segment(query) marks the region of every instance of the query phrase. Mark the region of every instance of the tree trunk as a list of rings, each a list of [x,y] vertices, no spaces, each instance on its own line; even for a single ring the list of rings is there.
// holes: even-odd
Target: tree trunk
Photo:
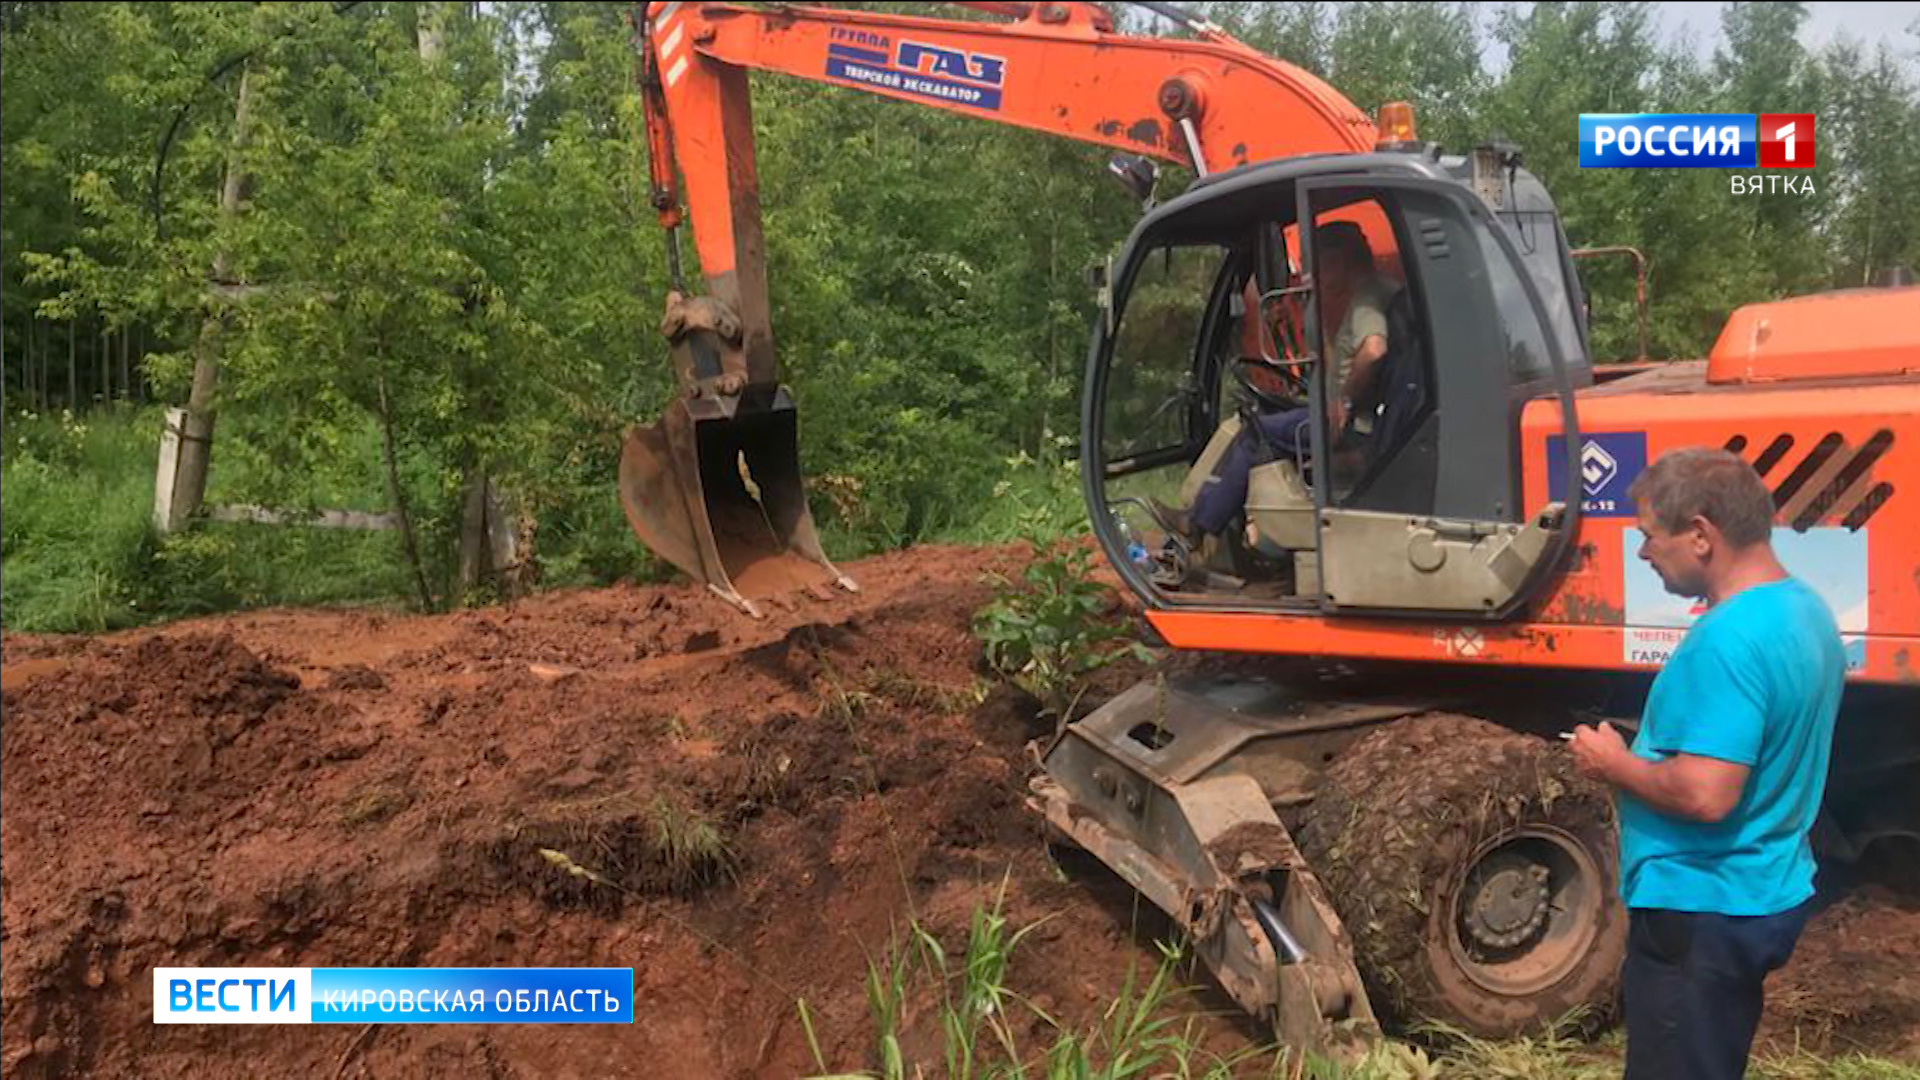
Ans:
[[[49,388],[48,331],[40,327],[38,315],[34,315],[29,321],[32,368],[35,380],[34,391],[35,412],[46,413],[49,403]]]
[[[460,582],[462,593],[461,601],[464,607],[465,594],[476,588],[487,577],[488,551],[486,531],[488,488],[484,475],[469,462],[462,465],[465,478],[460,547]]]
[[[213,407],[218,378],[220,338],[225,321],[223,312],[212,311],[204,318],[195,347],[194,371],[181,438],[180,457],[169,518],[169,530],[200,514],[204,499],[209,466],[214,419]],[[242,194],[250,181],[239,160],[249,135],[250,72],[243,64],[239,83],[232,141],[220,201],[221,217],[232,218],[239,214]],[[211,273],[214,285],[230,284],[231,260],[229,252],[217,252]]]
[[[461,465],[463,488],[459,575],[461,599],[495,577],[505,564],[497,555],[503,547],[511,551],[512,535],[502,523],[498,494],[491,482],[489,464],[471,455]],[[417,49],[422,62],[431,68],[443,59],[449,24],[458,15],[454,4],[436,0],[418,6]],[[475,411],[484,419],[492,411],[487,400],[475,401]]]
[[[449,17],[448,4],[444,2],[428,2],[420,5],[418,11],[417,38],[418,52],[423,62],[432,63],[439,59],[443,51],[446,32],[446,22]]]
[[[398,471],[394,431],[384,376],[377,379],[379,416],[382,436],[382,449],[390,511],[394,514],[417,590],[421,609],[425,613],[433,611],[433,601],[420,555]]]
[[[76,342],[77,316],[69,316],[68,327],[68,357],[67,408],[72,411],[78,412],[77,347]],[[70,195],[67,201],[67,223],[70,236],[74,231],[75,219],[74,200]]]
[[[487,533],[488,505],[491,496],[486,469],[469,450],[461,464],[463,489],[459,571],[460,603],[464,607],[467,595],[484,584],[492,569]],[[418,52],[423,63],[431,67],[437,64],[443,52],[448,11],[444,2],[429,2],[419,6],[417,37]]]
[[[133,400],[133,387],[131,373],[130,346],[131,336],[131,327],[122,330],[120,341],[120,363],[121,387],[123,399],[129,401]]]
[[[1051,468],[1054,462],[1052,432],[1052,391],[1058,376],[1060,361],[1058,322],[1052,306],[1060,294],[1059,273],[1059,215],[1057,209],[1050,209],[1048,220],[1048,281],[1047,300],[1044,311],[1047,327],[1047,357],[1046,380],[1040,394],[1042,408],[1040,445],[1036,457],[1044,466]],[[1048,190],[1050,208],[1058,206],[1052,192]]]
[[[31,411],[40,411],[44,408],[40,403],[38,388],[36,358],[37,319],[30,310],[27,322],[23,377],[23,389]]]

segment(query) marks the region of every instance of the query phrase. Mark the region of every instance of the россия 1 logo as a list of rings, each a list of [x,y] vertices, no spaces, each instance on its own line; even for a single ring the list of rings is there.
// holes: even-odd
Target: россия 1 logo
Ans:
[[[1815,115],[1810,113],[1790,114],[1583,114],[1579,117],[1581,168],[1660,168],[1813,169],[1816,158]],[[1730,177],[1732,194],[1770,192],[1815,193],[1811,175],[1737,174]]]

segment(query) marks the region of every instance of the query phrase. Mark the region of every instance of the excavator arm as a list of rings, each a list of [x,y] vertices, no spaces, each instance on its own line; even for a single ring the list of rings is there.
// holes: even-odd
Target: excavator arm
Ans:
[[[630,431],[621,462],[622,498],[632,525],[647,545],[750,613],[755,595],[794,588],[855,587],[825,557],[806,506],[798,464],[796,410],[779,377],[769,304],[748,84],[749,69],[770,70],[1059,135],[1183,165],[1198,175],[1275,157],[1371,151],[1377,135],[1366,117],[1317,78],[1236,43],[1214,27],[1158,5],[1147,5],[1184,23],[1192,38],[1165,40],[1117,35],[1106,12],[1092,4],[979,3],[964,5],[1012,22],[973,22],[802,7],[659,3],[634,14],[652,167],[652,199],[668,239],[672,283],[663,323],[682,393],[657,425]],[[1152,788],[1138,778],[1159,773],[1120,765],[1150,722],[1063,739],[1035,796],[1058,832],[1098,855],[1182,925],[1227,992],[1292,1046],[1345,1055],[1378,1031],[1349,943],[1327,895],[1251,775],[1214,767],[1253,732],[1225,716],[1173,753],[1166,782]],[[682,278],[679,243],[682,177],[706,292],[696,297]],[[1085,809],[1122,804],[1137,816],[1125,825]],[[1127,698],[1149,709],[1156,699],[1150,688]]]
[[[836,581],[853,589],[822,552],[802,492],[793,402],[781,386],[769,300],[751,114],[749,70],[772,71],[1062,136],[1184,166],[1198,175],[1273,157],[1364,152],[1376,146],[1376,130],[1366,115],[1314,75],[1251,49],[1209,24],[1162,5],[1143,5],[1184,24],[1192,38],[1166,39],[1117,34],[1105,9],[1086,3],[974,3],[962,5],[1012,22],[968,21],[810,7],[675,2],[650,4],[632,16],[651,161],[652,201],[668,239],[672,285],[663,322],[682,396],[659,425],[631,431],[622,454],[621,489],[630,524],[649,547],[751,613],[754,596]],[[681,177],[706,291],[693,296],[680,271]]]

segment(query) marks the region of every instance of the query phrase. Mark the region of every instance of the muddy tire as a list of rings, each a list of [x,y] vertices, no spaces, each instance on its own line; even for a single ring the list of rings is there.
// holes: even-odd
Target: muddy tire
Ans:
[[[1431,715],[1400,721],[1368,734],[1328,767],[1313,802],[1301,810],[1295,835],[1329,892],[1350,935],[1376,1012],[1402,1031],[1435,1021],[1483,1037],[1506,1037],[1550,1027],[1572,1017],[1590,1029],[1611,1015],[1626,943],[1626,914],[1618,898],[1617,841],[1610,800],[1603,788],[1577,775],[1563,746],[1463,716]]]

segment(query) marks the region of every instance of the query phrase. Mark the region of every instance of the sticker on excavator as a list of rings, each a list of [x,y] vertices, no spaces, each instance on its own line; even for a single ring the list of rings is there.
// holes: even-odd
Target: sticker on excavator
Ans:
[[[827,48],[826,73],[827,77],[928,99],[999,111],[1006,61],[999,57],[903,39],[895,45],[882,36],[862,35],[876,40],[853,42],[831,41]]]
[[[1829,605],[1841,630],[1850,671],[1862,670],[1865,660],[1865,635],[1869,629],[1868,578],[1868,529],[1855,532],[1842,527],[1811,529],[1804,533],[1776,526],[1771,543],[1786,570],[1815,590]],[[1668,661],[1690,625],[1706,610],[1700,601],[1669,593],[1653,568],[1629,550],[1623,562],[1623,589],[1626,627],[1623,636],[1623,659],[1629,664],[1662,665]]]
[[[1644,431],[1623,433],[1597,433],[1586,436],[1576,470],[1582,485],[1582,513],[1590,517],[1631,518],[1637,517],[1637,505],[1627,492],[1647,464],[1647,443]],[[1548,436],[1549,498],[1557,503],[1566,501],[1561,463],[1565,456],[1565,436]]]

